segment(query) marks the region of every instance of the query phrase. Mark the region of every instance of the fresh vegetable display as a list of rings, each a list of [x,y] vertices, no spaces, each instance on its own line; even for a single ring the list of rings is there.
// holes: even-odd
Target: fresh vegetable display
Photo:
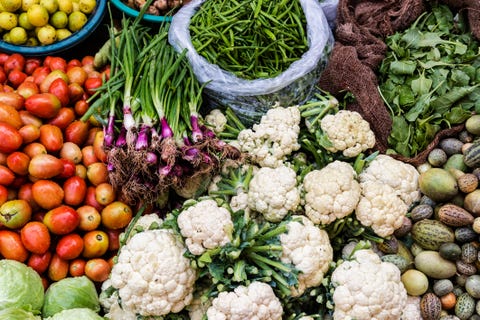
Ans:
[[[151,26],[139,18],[109,16],[108,40],[97,53],[77,58],[55,56],[35,57],[0,53],[0,319],[110,319],[114,320],[185,319],[345,320],[480,319],[479,235],[480,231],[480,116],[477,112],[478,44],[472,37],[461,10],[436,3],[425,3],[425,12],[403,31],[386,36],[387,57],[379,69],[378,87],[394,119],[390,151],[376,150],[378,138],[358,106],[357,97],[350,91],[335,95],[315,85],[308,99],[298,104],[275,99],[255,122],[245,121],[234,105],[216,108],[207,97],[208,82],[199,82],[189,58],[189,49],[177,50],[170,22]],[[243,23],[258,23],[260,37],[271,31],[278,41],[281,31],[263,22],[291,21],[297,28],[306,24],[296,13],[309,1],[280,2],[252,1],[204,1],[198,12],[206,20],[191,26],[205,33],[204,43],[231,40],[230,34]],[[428,133],[456,126],[449,136],[435,136],[435,147],[424,150]],[[401,158],[427,151],[426,161],[415,165]],[[234,16],[214,38],[208,35],[219,26],[211,21]],[[281,60],[279,52],[262,52],[262,59]],[[241,61],[259,76],[265,70]],[[281,14],[279,7],[297,8]],[[402,118],[408,126],[397,125]]]

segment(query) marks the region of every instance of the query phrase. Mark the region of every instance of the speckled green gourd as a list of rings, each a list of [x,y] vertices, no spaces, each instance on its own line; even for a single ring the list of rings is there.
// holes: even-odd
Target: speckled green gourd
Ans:
[[[457,297],[457,301],[455,307],[455,315],[461,319],[461,320],[465,320],[472,316],[475,311],[475,300],[467,293],[462,293],[461,295]]]
[[[480,140],[476,139],[472,144],[465,152],[463,156],[463,160],[465,164],[466,165],[471,168],[475,168],[480,167]]]
[[[443,223],[437,220],[428,219],[424,219],[417,222],[412,226],[412,232],[411,230],[412,239],[423,248],[427,250],[438,250],[441,244],[448,242],[454,242],[455,238],[455,235],[452,229],[447,226]]]
[[[405,272],[408,268],[409,266],[409,262],[404,257],[397,254],[386,254],[381,257],[381,260],[385,262],[389,262],[394,264],[399,269],[401,273]]]

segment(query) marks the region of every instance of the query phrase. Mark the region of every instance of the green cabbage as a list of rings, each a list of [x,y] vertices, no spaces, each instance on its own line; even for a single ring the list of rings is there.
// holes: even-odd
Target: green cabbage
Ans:
[[[47,318],[44,319],[47,320],[79,320],[77,319],[86,320],[104,320],[105,318],[99,315],[94,311],[92,309],[86,308],[75,308],[73,309],[69,309],[61,311],[57,313],[51,317]]]
[[[41,320],[41,316],[37,316],[30,312],[23,309],[17,308],[8,308],[0,310],[0,320]]]
[[[20,262],[14,260],[2,259],[0,262],[0,310],[11,308],[23,309],[36,314],[40,313],[44,299],[44,289],[41,278],[35,270]]]
[[[71,277],[65,278],[51,284],[45,294],[45,299],[42,311],[42,314],[44,318],[50,317],[57,313],[67,309],[82,308],[88,308],[96,312],[100,312],[100,305],[98,295],[94,283],[85,276],[79,277]]]

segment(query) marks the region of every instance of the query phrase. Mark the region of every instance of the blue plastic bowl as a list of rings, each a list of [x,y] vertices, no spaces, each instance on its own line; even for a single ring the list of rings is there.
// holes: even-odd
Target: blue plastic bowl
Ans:
[[[127,5],[121,0],[110,0],[111,3],[119,10],[129,16],[132,17],[136,18],[140,13],[140,12],[132,8]],[[161,23],[166,21],[168,22],[172,20],[172,16],[163,16],[147,14],[143,14],[143,20],[154,23]]]
[[[25,56],[42,56],[54,54],[71,48],[77,45],[86,39],[91,34],[92,34],[101,23],[103,19],[106,9],[107,0],[97,0],[97,5],[94,11],[89,16],[88,20],[85,24],[82,29],[74,33],[70,36],[60,41],[55,42],[49,45],[35,46],[16,45],[0,40],[0,51],[7,53],[19,53]]]

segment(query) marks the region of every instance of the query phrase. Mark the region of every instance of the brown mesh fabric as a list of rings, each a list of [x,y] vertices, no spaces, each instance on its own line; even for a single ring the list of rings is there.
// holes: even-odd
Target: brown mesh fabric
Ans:
[[[377,89],[378,83],[375,73],[386,53],[385,37],[406,28],[413,23],[425,9],[423,0],[372,0],[368,1],[356,0],[339,0],[335,33],[335,45],[326,69],[323,73],[319,82],[321,88],[337,96],[346,91],[353,93],[356,98],[356,103],[348,106],[350,110],[358,111],[370,124],[377,138],[377,142],[375,148],[381,152],[385,152],[387,148],[387,140],[390,133],[392,122],[387,109]],[[480,0],[444,0],[443,2],[455,9],[468,9],[468,18],[473,35],[480,39]],[[414,158],[396,157],[406,162],[416,165],[424,162],[429,151],[436,146],[441,138],[453,135],[460,131],[460,126],[439,132],[435,138],[424,151]]]

